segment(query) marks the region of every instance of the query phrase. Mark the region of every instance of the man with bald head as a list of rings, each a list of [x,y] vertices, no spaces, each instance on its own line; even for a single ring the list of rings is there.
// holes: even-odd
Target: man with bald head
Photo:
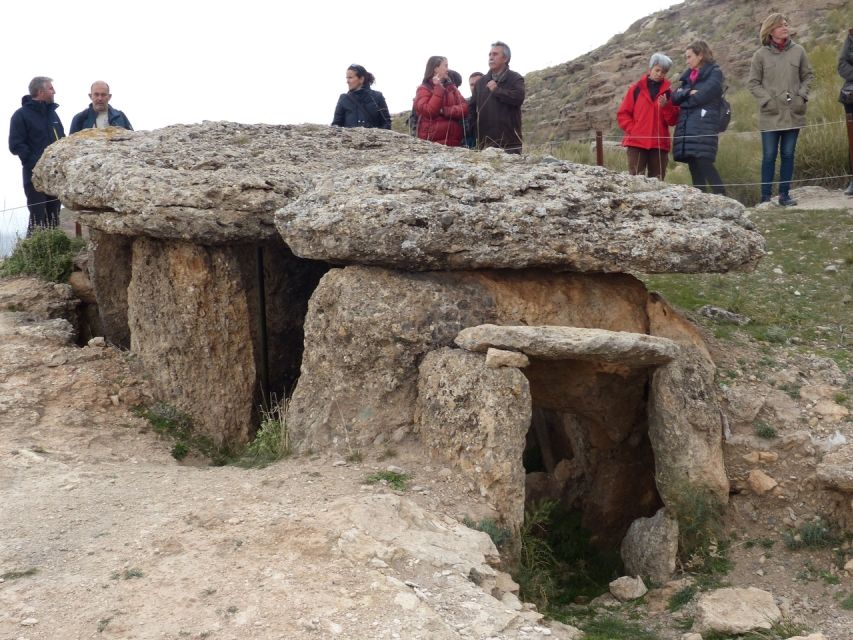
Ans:
[[[101,128],[112,126],[133,130],[129,121],[123,112],[113,108],[109,104],[111,97],[109,86],[105,81],[96,81],[91,86],[89,97],[92,101],[87,109],[75,115],[71,123],[70,134],[75,133],[83,129],[94,128]]]

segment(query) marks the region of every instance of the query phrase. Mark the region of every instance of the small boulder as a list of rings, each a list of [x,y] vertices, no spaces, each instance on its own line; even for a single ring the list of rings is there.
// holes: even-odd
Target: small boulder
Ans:
[[[730,588],[718,589],[705,594],[698,600],[694,626],[694,630],[701,633],[712,632],[728,634],[744,634],[756,629],[769,629],[783,617],[775,603],[771,593],[752,587],[747,588]]]
[[[647,593],[648,590],[643,581],[639,576],[633,577],[627,576],[623,576],[609,583],[609,590],[612,595],[621,602],[626,602],[638,599]]]
[[[759,496],[762,495],[778,486],[778,482],[767,474],[754,468],[748,475],[747,481],[752,491]]]
[[[492,348],[489,348],[486,353],[486,359],[485,363],[488,368],[498,368],[505,367],[524,368],[530,365],[530,359],[523,353]]]
[[[630,574],[647,576],[657,583],[664,583],[668,581],[675,569],[679,530],[677,521],[669,515],[666,509],[662,508],[652,518],[639,518],[631,524],[621,546],[620,553],[626,569]]]

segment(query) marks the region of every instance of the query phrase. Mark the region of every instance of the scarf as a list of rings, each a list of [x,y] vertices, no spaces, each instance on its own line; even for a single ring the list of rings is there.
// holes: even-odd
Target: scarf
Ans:
[[[699,69],[698,67],[696,68],[691,70],[689,77],[689,80],[691,84],[695,84],[699,74]]]

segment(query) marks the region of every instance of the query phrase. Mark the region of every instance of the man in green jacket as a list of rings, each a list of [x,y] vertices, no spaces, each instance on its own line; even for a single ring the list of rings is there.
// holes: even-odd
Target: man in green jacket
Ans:
[[[781,153],[779,192],[779,205],[788,206],[798,204],[789,194],[794,168],[795,147],[800,128],[805,126],[809,86],[815,76],[803,48],[792,41],[787,17],[779,13],[772,13],[763,21],[760,31],[761,46],[752,57],[748,86],[759,106],[759,127],[762,137],[761,202],[770,202],[777,154]]]

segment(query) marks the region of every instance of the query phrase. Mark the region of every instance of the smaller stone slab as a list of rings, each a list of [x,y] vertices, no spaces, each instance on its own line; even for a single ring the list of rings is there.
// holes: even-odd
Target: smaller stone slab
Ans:
[[[550,360],[574,360],[597,361],[636,367],[644,367],[665,364],[676,358],[680,347],[671,339],[630,332],[618,332],[600,329],[558,326],[502,326],[486,324],[463,329],[454,340],[458,346],[469,351],[484,352],[491,348],[521,352],[532,357]]]
[[[524,368],[530,365],[529,357],[523,353],[492,348],[489,348],[486,353],[486,359],[485,363],[488,368],[498,368],[507,367]]]

